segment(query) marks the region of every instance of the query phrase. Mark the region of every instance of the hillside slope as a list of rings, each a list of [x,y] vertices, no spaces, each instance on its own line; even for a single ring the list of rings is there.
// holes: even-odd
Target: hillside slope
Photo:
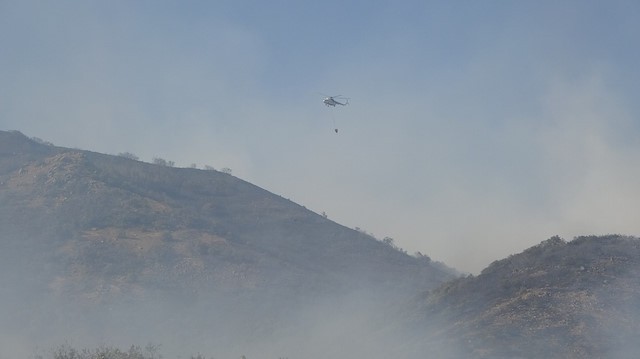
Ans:
[[[432,291],[422,298],[412,315],[413,325],[426,335],[422,337],[424,348],[441,348],[440,357],[470,358],[635,358],[640,349],[637,338],[640,338],[640,239],[613,235],[602,237],[579,237],[567,243],[558,237],[554,237],[521,253],[493,263],[476,277],[461,278],[447,283]]]
[[[148,164],[126,158],[44,144],[16,132],[0,132],[0,322],[0,357],[25,357],[33,347],[70,341],[83,347],[105,343],[126,346],[154,342],[168,349],[163,353],[184,355],[198,351],[219,357],[294,357],[317,358],[350,356],[372,358],[633,358],[640,349],[640,239],[620,235],[580,237],[568,242],[556,236],[492,264],[476,276],[457,278],[453,271],[424,257],[414,258],[359,231],[351,230],[288,200],[225,173]]]
[[[200,337],[185,329],[194,326],[201,338],[237,331],[247,338],[281,329],[281,323],[306,315],[308,308],[331,307],[328,302],[349,308],[344,298],[360,295],[378,306],[432,287],[454,277],[452,271],[427,259],[411,257],[363,233],[344,227],[283,198],[225,173],[150,164],[121,157],[59,147],[32,140],[18,132],[0,132],[0,288],[6,314],[25,333],[51,337],[52,328],[60,338],[93,332],[105,340],[130,330],[133,321],[150,331],[158,326],[158,317],[176,328],[167,332],[185,331],[190,341]],[[92,323],[92,331],[78,323]],[[32,308],[51,308],[44,313]]]

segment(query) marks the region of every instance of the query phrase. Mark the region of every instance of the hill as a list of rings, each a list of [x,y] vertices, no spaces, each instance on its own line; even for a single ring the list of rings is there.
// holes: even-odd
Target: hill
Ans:
[[[231,347],[249,339],[268,338],[273,341],[275,333],[301,327],[313,331],[319,319],[335,316],[343,309],[351,313],[367,308],[376,312],[389,303],[440,284],[454,277],[454,272],[428,259],[413,257],[366,234],[338,224],[299,205],[228,174],[215,171],[150,164],[123,157],[53,146],[15,132],[0,132],[0,280],[3,322],[13,326],[3,337],[28,343],[81,337],[127,343],[135,340],[178,341],[196,346],[206,341],[207,348],[222,344]]]
[[[640,334],[640,239],[629,237],[611,235],[602,237],[590,236],[576,238],[568,243],[558,237],[553,237],[521,253],[494,262],[479,275],[462,278],[449,282],[429,292],[416,301],[414,309],[410,316],[414,329],[423,334],[420,340],[425,350],[439,348],[438,357],[473,358],[634,358],[640,350]]]
[[[0,132],[0,323],[0,357],[26,357],[36,349],[68,342],[82,348],[104,344],[126,347],[150,342],[162,345],[164,354],[188,355],[201,352],[218,357],[295,357],[316,358],[353,356],[371,358],[632,358],[640,351],[640,239],[618,235],[578,237],[568,242],[555,236],[519,253],[494,262],[476,276],[459,277],[453,270],[424,256],[415,258],[362,232],[345,227],[277,195],[223,172],[145,163],[129,158],[60,147],[30,139],[18,132]]]

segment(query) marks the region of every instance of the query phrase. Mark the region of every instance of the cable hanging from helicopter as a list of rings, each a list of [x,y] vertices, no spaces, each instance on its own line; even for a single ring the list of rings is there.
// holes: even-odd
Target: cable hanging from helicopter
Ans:
[[[328,96],[323,99],[323,103],[328,107],[336,107],[336,105],[345,106],[349,104],[349,98],[347,98],[341,95],[338,95],[334,96]],[[335,124],[335,118],[334,120],[333,115],[332,113],[332,117],[334,125],[334,132],[338,134],[338,129]]]

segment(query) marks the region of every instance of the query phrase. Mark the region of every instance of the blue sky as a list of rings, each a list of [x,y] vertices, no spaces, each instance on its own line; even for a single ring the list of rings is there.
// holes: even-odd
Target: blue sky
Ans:
[[[578,235],[616,233],[640,235],[637,207],[640,202],[640,110],[637,99],[640,88],[640,24],[640,5],[634,1],[201,1],[0,1],[0,130],[15,130],[64,146],[115,154],[129,151],[147,162],[158,156],[185,167],[192,164],[231,168],[234,175],[296,202],[351,228],[358,227],[380,238],[388,236],[410,253],[419,251],[459,269],[476,273],[495,260],[526,249],[556,234],[568,239]],[[322,94],[350,96],[350,107],[328,108],[322,104]]]

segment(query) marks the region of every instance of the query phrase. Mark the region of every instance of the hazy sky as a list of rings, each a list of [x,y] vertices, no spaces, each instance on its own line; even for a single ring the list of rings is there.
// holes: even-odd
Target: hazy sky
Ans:
[[[558,234],[568,240],[577,235],[619,233],[640,236],[640,21],[640,3],[633,1],[88,1],[0,1],[0,130],[14,130],[63,146],[114,154],[130,151],[146,162],[158,156],[184,167],[194,164],[232,169],[234,175],[298,203],[349,227],[358,227],[380,238],[389,237],[410,253],[419,251],[461,270],[476,273],[491,263]],[[323,94],[350,96],[349,107],[327,108],[322,103]]]

